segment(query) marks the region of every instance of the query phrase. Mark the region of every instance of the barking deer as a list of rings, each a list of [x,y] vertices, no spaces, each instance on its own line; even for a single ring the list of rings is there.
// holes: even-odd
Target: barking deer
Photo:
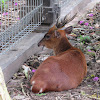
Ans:
[[[39,67],[34,74],[31,79],[30,82],[32,86],[31,88],[33,93],[39,93],[51,91],[62,91],[72,89],[77,87],[81,83],[87,72],[87,66],[86,62],[85,57],[81,50],[72,46],[69,42],[66,36],[66,34],[70,34],[72,30],[73,27],[72,26],[65,28],[67,29],[61,30],[61,29],[67,22],[68,24],[68,19],[67,21],[65,17],[62,23],[58,23],[58,20],[57,22],[53,27],[49,29],[48,33],[46,33],[42,40],[38,43],[38,46],[44,46],[46,47],[54,50],[55,56],[51,56],[46,59],[46,60],[42,62]],[[69,19],[72,20],[73,18]]]

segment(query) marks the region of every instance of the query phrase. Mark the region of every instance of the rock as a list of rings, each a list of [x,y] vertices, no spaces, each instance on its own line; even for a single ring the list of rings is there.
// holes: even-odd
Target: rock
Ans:
[[[91,61],[87,61],[87,66],[90,66],[91,65]]]
[[[95,82],[96,86],[99,86],[99,83],[97,82]]]
[[[97,29],[99,29],[99,24],[97,22],[95,25],[96,30]]]
[[[100,60],[96,60],[97,63],[100,63]]]
[[[18,96],[14,96],[13,99],[14,100],[14,99],[17,100],[25,100],[26,99],[24,95],[16,95]]]
[[[29,61],[29,66],[33,66],[34,65],[34,61]]]
[[[36,68],[41,64],[38,62],[34,62],[33,67]]]
[[[31,67],[37,68],[40,64],[39,60],[35,59],[36,60],[29,61],[29,66],[33,66]]]
[[[41,61],[43,61],[47,59],[50,55],[41,55],[38,59]]]

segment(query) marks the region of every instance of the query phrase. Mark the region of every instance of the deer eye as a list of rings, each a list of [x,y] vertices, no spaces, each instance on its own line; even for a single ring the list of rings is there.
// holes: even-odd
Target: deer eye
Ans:
[[[50,35],[46,35],[45,38],[46,40],[50,39]]]

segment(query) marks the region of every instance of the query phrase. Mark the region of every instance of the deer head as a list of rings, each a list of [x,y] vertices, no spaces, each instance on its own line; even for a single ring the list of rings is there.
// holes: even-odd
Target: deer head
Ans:
[[[73,18],[67,19],[67,16],[65,16],[63,20],[59,21],[59,17],[57,20],[56,24],[51,28],[49,30],[44,36],[40,42],[39,41],[38,46],[44,46],[50,49],[54,49],[59,43],[63,37],[66,37],[66,34],[70,34],[73,28],[74,27],[70,26],[63,30],[60,29],[64,26],[65,26],[65,24],[69,23],[71,21],[75,18],[76,14],[72,17]]]

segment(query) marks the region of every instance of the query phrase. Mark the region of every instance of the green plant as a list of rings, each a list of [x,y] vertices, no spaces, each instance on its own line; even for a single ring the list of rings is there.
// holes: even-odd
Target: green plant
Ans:
[[[93,75],[88,76],[86,79],[94,78],[96,76],[92,74]]]
[[[88,55],[95,57],[95,52],[91,51],[93,52],[87,52]]]
[[[6,10],[8,6],[6,5],[8,4],[4,4],[9,0],[0,0],[0,6],[3,6],[2,7],[2,11],[4,11],[4,8]],[[1,10],[1,7],[0,8]]]
[[[79,48],[83,53],[84,51],[84,43],[80,43]]]
[[[7,1],[9,0],[1,0],[1,1],[3,4]]]
[[[91,40],[90,36],[82,36],[81,34],[79,38],[81,43],[82,41],[84,45],[85,42],[90,43],[91,41]]]

